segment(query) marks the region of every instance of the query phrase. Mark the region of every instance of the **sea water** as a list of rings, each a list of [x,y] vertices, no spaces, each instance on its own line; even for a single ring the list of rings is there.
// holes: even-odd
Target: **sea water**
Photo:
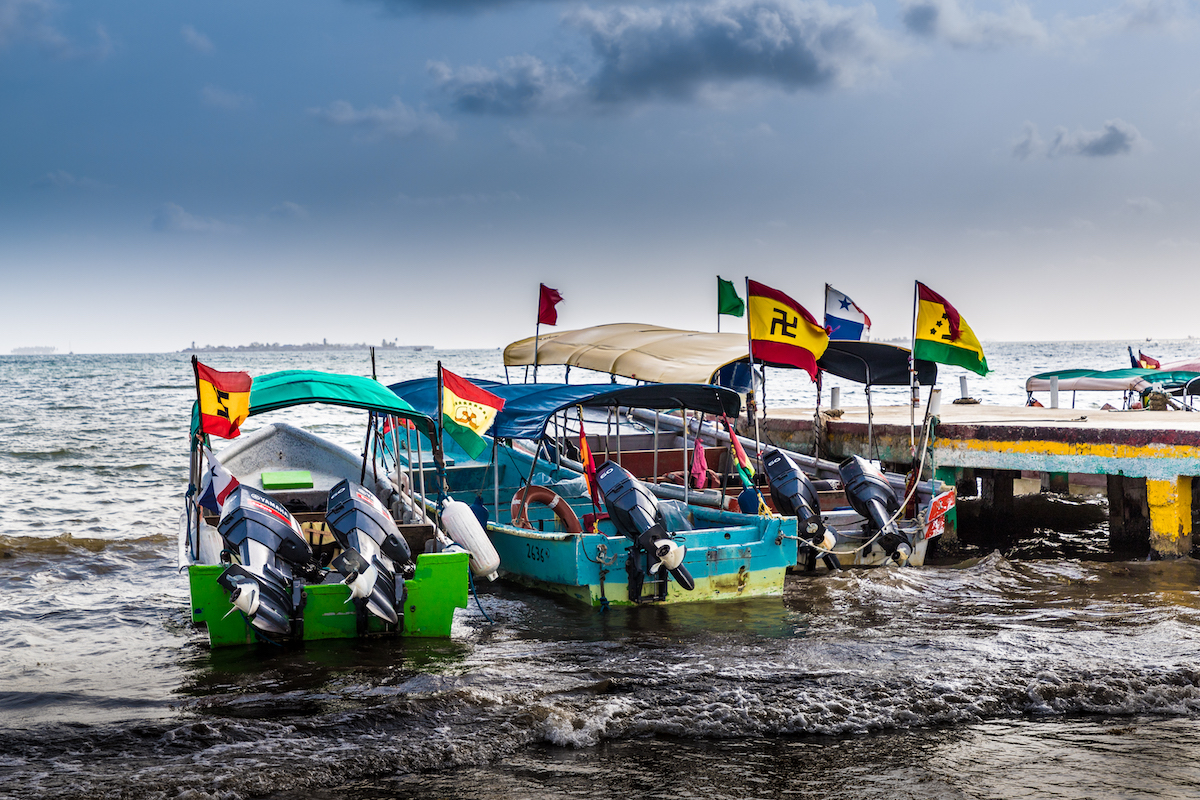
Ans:
[[[970,550],[922,569],[877,569],[790,576],[782,599],[597,611],[497,583],[479,587],[478,599],[457,613],[450,640],[333,641],[212,651],[190,624],[186,582],[176,569],[176,530],[187,478],[187,421],[195,386],[186,354],[0,357],[0,797],[250,798],[520,798],[612,796],[734,798],[1195,798],[1200,794],[1200,563],[1112,560],[1103,521],[1066,532],[1040,530],[999,550]],[[969,378],[969,393],[986,403],[1023,404],[1026,376],[1067,367],[1120,368],[1129,364],[1124,342],[986,344],[993,375]],[[466,377],[504,379],[500,351],[382,351],[376,360],[384,382],[432,375],[437,360]],[[290,367],[371,374],[366,352],[208,353],[210,366],[259,374]],[[290,420],[358,451],[363,413],[308,406],[260,418]],[[805,377],[772,370],[766,386],[770,406],[812,405],[816,394]],[[1159,342],[1142,348],[1163,359],[1196,355],[1191,342]],[[947,393],[957,397],[957,369],[941,370]],[[843,382],[843,404],[861,402],[861,389]],[[1081,407],[1120,398],[1080,395]]]

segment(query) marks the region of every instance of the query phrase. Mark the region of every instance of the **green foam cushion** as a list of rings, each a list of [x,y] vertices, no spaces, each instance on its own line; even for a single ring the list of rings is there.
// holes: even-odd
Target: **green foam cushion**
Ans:
[[[271,490],[313,488],[313,483],[310,471],[304,470],[293,470],[291,471],[263,472],[261,477],[263,490]]]

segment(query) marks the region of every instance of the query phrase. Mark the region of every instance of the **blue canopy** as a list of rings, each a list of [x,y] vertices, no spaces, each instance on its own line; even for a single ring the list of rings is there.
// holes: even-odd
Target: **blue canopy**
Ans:
[[[475,384],[504,399],[506,404],[498,414],[489,434],[498,438],[539,439],[550,418],[561,410],[579,405],[587,407],[611,407],[620,406],[663,410],[684,408],[716,416],[723,414],[735,419],[741,409],[741,397],[735,392],[718,386],[702,384],[648,384],[635,386],[615,384],[507,384],[473,379]],[[437,378],[424,378],[392,384],[389,388],[419,412],[435,417],[437,413]]]

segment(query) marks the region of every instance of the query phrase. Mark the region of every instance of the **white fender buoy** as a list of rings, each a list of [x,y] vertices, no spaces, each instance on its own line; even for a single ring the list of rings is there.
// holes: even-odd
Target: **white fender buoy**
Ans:
[[[497,572],[500,562],[498,554],[470,507],[461,501],[448,500],[443,503],[441,511],[442,526],[451,539],[470,553],[470,568],[476,576],[485,577],[489,580],[495,580],[498,576]]]

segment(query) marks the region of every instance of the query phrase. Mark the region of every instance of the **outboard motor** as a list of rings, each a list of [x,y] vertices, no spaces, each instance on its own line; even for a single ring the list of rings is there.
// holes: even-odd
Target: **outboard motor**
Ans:
[[[603,496],[606,509],[615,527],[634,542],[626,562],[626,570],[629,577],[628,588],[630,601],[636,603],[640,599],[645,576],[642,566],[642,554],[651,561],[649,572],[653,575],[664,567],[686,591],[694,590],[695,581],[683,563],[686,547],[677,543],[667,529],[656,499],[644,485],[618,464],[607,460],[598,470],[596,478]],[[666,597],[665,575],[658,592],[659,600]]]
[[[816,569],[816,546],[827,552],[822,557],[829,570],[840,570],[840,561],[831,551],[835,544],[835,533],[826,527],[821,518],[819,497],[816,488],[811,480],[787,454],[773,447],[764,453],[765,468],[769,480],[772,499],[776,509],[780,515],[797,517],[798,529],[802,533],[801,545],[806,551],[806,562],[809,570]]]
[[[332,560],[332,566],[345,577],[344,581],[351,589],[351,599],[360,602],[369,612],[391,624],[397,624],[404,600],[404,579],[401,568],[411,560],[411,552],[390,514],[372,493],[358,484],[343,479],[329,491],[326,512],[326,521],[344,552]]]
[[[317,579],[320,569],[297,521],[285,507],[269,495],[243,485],[236,488],[224,504],[218,528],[228,550],[237,554],[240,563],[230,565],[217,580],[229,593],[234,607],[241,611],[254,628],[270,637],[290,636],[293,632],[292,622],[298,600],[293,585],[294,578]]]
[[[912,545],[895,524],[888,521],[898,512],[900,507],[891,486],[878,467],[858,456],[850,456],[839,465],[839,472],[844,483],[846,496],[856,512],[867,518],[869,528],[878,534],[878,543],[897,564],[904,564],[912,552]]]

